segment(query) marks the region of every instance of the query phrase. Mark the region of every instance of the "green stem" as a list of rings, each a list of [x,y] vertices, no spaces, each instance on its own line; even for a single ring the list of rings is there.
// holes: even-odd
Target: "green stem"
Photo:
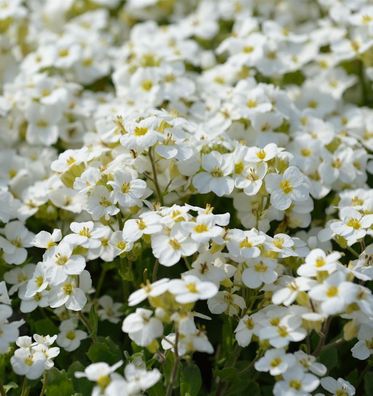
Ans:
[[[40,394],[40,396],[44,396],[46,391],[47,381],[47,375],[45,372],[43,378],[43,383],[42,388]]]
[[[175,341],[174,350],[175,360],[172,371],[169,383],[167,389],[166,396],[172,396],[173,389],[177,374],[179,363],[180,358],[178,352],[179,333],[180,332],[176,331]]]
[[[323,327],[322,333],[321,335],[317,346],[313,353],[314,356],[318,356],[321,352],[325,344],[326,340],[329,330],[332,319],[330,316],[326,321]]]
[[[153,268],[152,275],[152,282],[155,282],[157,279],[157,275],[159,266],[159,262],[160,261],[156,260]]]
[[[97,298],[99,297],[101,289],[102,289],[103,283],[107,272],[107,268],[105,267],[103,267],[101,271],[97,285],[95,296]]]
[[[352,253],[356,258],[359,258],[360,256],[358,252],[352,248],[352,247],[348,246],[346,247],[348,251]]]
[[[6,396],[6,393],[2,383],[0,383],[0,395],[2,396]]]
[[[78,315],[81,321],[88,331],[93,341],[96,342],[97,340],[96,336],[94,335],[90,325],[89,323],[82,312],[80,311],[79,310]]]
[[[369,105],[369,89],[367,85],[367,82],[365,77],[364,64],[362,60],[360,60],[359,63],[359,78],[361,86],[362,100],[362,104],[365,105]]]
[[[163,207],[164,204],[163,197],[158,181],[156,167],[155,162],[153,156],[153,148],[150,148],[148,152],[150,161],[151,162],[153,177],[154,185],[155,187],[158,200]]]
[[[29,392],[29,388],[27,384],[27,379],[25,376],[23,382],[20,396],[28,396]]]

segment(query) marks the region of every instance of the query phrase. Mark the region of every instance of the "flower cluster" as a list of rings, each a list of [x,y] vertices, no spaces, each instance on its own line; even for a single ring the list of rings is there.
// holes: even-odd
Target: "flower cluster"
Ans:
[[[370,394],[373,347],[373,126],[373,8],[369,0],[66,0],[0,0],[0,358],[0,394],[11,393],[17,385],[23,394],[51,395],[59,387],[67,394],[102,396],[242,394],[288,396]]]

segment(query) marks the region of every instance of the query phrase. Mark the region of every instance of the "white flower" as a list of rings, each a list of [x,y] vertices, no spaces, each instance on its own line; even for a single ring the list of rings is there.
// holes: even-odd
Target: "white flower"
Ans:
[[[318,376],[323,376],[326,374],[327,370],[326,366],[316,361],[316,357],[312,355],[309,355],[304,352],[300,350],[296,352],[295,351],[294,355],[297,360],[298,364],[300,364],[306,371],[310,371],[314,374]]]
[[[282,374],[283,380],[278,381],[275,385],[273,390],[274,396],[283,396],[281,395],[295,396],[308,395],[317,388],[320,382],[317,377],[304,371],[299,367],[295,366],[290,369]]]
[[[290,276],[284,276],[280,277],[273,292],[272,299],[273,304],[279,305],[282,304],[288,306],[292,304],[296,299],[301,292],[308,291],[311,287],[315,285],[315,281],[305,277],[298,277],[294,278]]]
[[[266,351],[264,356],[255,363],[255,369],[258,371],[269,372],[272,376],[276,376],[282,374],[287,371],[290,367],[294,365],[296,361],[295,357],[291,354],[287,354],[284,349],[271,349]]]
[[[258,258],[249,261],[245,266],[245,268],[242,274],[242,282],[248,287],[254,289],[259,287],[263,284],[270,284],[274,282],[277,278],[278,274],[275,270],[277,265],[275,261],[270,259],[264,258]]]
[[[324,280],[322,284],[316,285],[309,291],[309,295],[312,299],[321,303],[320,307],[322,312],[328,315],[331,315],[342,312],[348,304],[352,302],[354,299],[356,287],[353,283],[346,281],[346,277],[344,273],[337,271]]]
[[[215,219],[213,215],[201,214],[197,217],[195,222],[187,222],[183,223],[183,227],[190,232],[190,237],[195,241],[202,244],[207,242],[212,239],[213,241],[218,239],[218,237],[222,235],[224,231],[220,226],[215,225]],[[223,241],[220,237],[218,241]]]
[[[1,331],[0,336],[0,352],[4,354],[8,352],[9,347],[11,343],[15,342],[19,335],[19,327],[24,324],[24,320],[10,322],[8,320],[11,316],[13,312],[11,307],[7,305],[0,304],[0,327]]]
[[[242,318],[241,318],[235,330],[235,337],[237,341],[238,344],[242,347],[244,347],[250,344],[252,337],[256,331],[257,327],[254,316],[250,316],[246,315]]]
[[[74,234],[70,234],[65,237],[63,241],[73,246],[80,246],[89,249],[93,249],[97,248],[101,245],[100,238],[104,237],[105,231],[105,227],[97,227],[92,221],[77,223],[79,222],[72,222],[69,227]]]
[[[279,152],[283,150],[283,149],[278,148],[276,144],[272,143],[268,143],[265,147],[261,148],[257,147],[249,147],[245,158],[248,162],[267,162],[271,160],[276,157]]]
[[[169,278],[164,278],[152,283],[147,283],[137,290],[130,295],[128,301],[129,306],[133,306],[138,304],[144,300],[149,297],[156,297],[164,293],[168,290],[169,284]]]
[[[42,262],[39,262],[35,268],[32,278],[28,281],[26,290],[24,296],[26,298],[30,298],[36,295],[35,294],[43,292],[49,285],[49,282],[53,279],[51,276],[51,268],[47,266]]]
[[[266,176],[268,168],[267,164],[264,162],[255,162],[257,163],[249,164],[244,170],[241,176],[237,177],[235,181],[235,186],[240,189],[243,189],[244,193],[249,196],[256,195],[259,191],[262,186],[264,177]]]
[[[34,238],[32,242],[32,245],[40,248],[48,249],[54,246],[60,241],[62,237],[61,230],[57,229],[54,229],[51,235],[49,232],[43,231],[39,232]]]
[[[135,150],[142,151],[149,148],[162,139],[162,135],[156,130],[157,126],[157,119],[154,117],[148,117],[139,122],[133,121],[128,121],[126,124],[126,128],[127,134],[123,135],[120,139],[120,143],[126,148]],[[146,87],[150,87],[150,89],[156,86],[150,79],[145,79],[141,82],[141,86]]]
[[[373,354],[373,330],[372,326],[368,324],[369,325],[362,325],[359,330],[358,335],[358,339],[359,341],[355,344],[351,350],[353,357],[360,360],[365,360],[369,358],[369,356]]]
[[[147,195],[147,185],[145,181],[140,179],[136,179],[132,173],[123,171],[118,171],[114,173],[114,180],[107,183],[113,187],[113,195],[114,203],[119,203],[119,205],[125,208],[129,208],[135,206],[141,206],[141,199]]]
[[[163,326],[161,321],[157,318],[152,316],[153,312],[147,309],[137,308],[135,313],[130,314],[124,319],[122,327],[122,331],[128,334],[131,340],[133,340],[137,345],[142,346],[147,346],[151,344],[156,338],[160,337],[163,333]]]
[[[138,394],[139,392],[143,392],[150,388],[158,382],[161,377],[160,372],[156,369],[148,370],[144,367],[138,367],[134,364],[128,364],[125,368],[124,375],[128,385],[128,392],[131,394]]]
[[[267,339],[272,346],[276,348],[281,348],[287,346],[291,342],[297,342],[303,340],[306,336],[306,331],[302,327],[302,321],[301,317],[288,315],[282,318],[277,324],[273,324],[265,328],[261,329],[260,334],[260,339]]]
[[[340,395],[351,396],[355,395],[355,387],[353,386],[347,381],[341,378],[335,379],[331,377],[326,377],[321,379],[321,385],[322,387],[333,395],[338,396]]]
[[[59,333],[56,341],[59,346],[63,348],[68,352],[76,350],[80,345],[82,340],[86,339],[88,336],[86,332],[81,330],[77,329],[77,320],[71,319],[67,319],[69,320],[62,321],[59,327],[60,333]]]
[[[115,372],[123,363],[121,360],[112,366],[110,366],[106,363],[102,362],[94,363],[85,368],[84,372],[75,372],[75,378],[86,378],[91,381],[96,382],[97,386],[94,389],[92,395],[96,396],[100,395],[105,388],[107,388],[114,378]]]
[[[142,214],[139,219],[131,219],[126,221],[124,225],[123,232],[123,240],[130,242],[134,242],[141,238],[144,234],[146,235],[150,235],[158,233],[162,230],[161,220],[161,216],[151,212],[147,212]]]
[[[94,187],[89,195],[87,199],[87,204],[86,209],[91,215],[94,220],[97,220],[101,217],[106,217],[113,216],[119,212],[119,208],[116,207],[114,203],[113,193],[109,191],[106,187],[100,185]]]
[[[347,207],[341,209],[340,214],[341,221],[336,221],[330,224],[330,229],[336,234],[343,236],[347,241],[350,246],[359,240],[365,237],[366,234],[371,234],[372,232],[370,229],[373,223],[373,214],[364,215],[352,208]]]
[[[165,266],[171,266],[177,263],[181,257],[187,257],[193,254],[197,251],[199,244],[191,239],[188,232],[180,225],[175,225],[170,232],[166,233],[152,234],[151,239],[153,254],[159,261],[159,263]]]
[[[84,269],[86,264],[83,256],[73,254],[73,248],[70,244],[63,240],[56,246],[46,251],[46,252],[43,258],[46,265],[50,267],[51,277],[53,278],[53,282],[60,282],[65,280],[68,275],[77,275],[81,274]]]
[[[193,262],[191,266],[192,268],[184,273],[185,274],[193,275],[197,277],[201,280],[213,282],[217,285],[223,280],[233,275],[236,269],[234,266],[225,263],[225,258],[220,252],[214,255],[208,252],[199,252],[197,259]]]
[[[338,260],[342,255],[338,252],[334,252],[328,255],[324,251],[320,249],[313,249],[307,256],[305,260],[305,264],[301,265],[297,270],[297,273],[302,276],[311,277],[316,276],[318,272],[323,271],[330,273],[334,272],[337,268],[339,264]]]
[[[21,264],[26,260],[27,256],[27,251],[24,247],[30,247],[34,236],[31,232],[29,232],[22,222],[18,221],[14,221],[6,224],[3,230],[4,235],[11,245],[9,249],[8,248],[4,249],[4,260],[9,264]]]
[[[196,174],[193,178],[193,184],[200,193],[207,193],[211,191],[220,196],[231,194],[234,188],[234,180],[229,176],[233,170],[233,162],[231,156],[227,154],[221,154],[215,150],[210,153],[202,156],[202,172]]]
[[[208,299],[208,307],[210,311],[214,314],[221,314],[224,312],[230,316],[238,315],[240,311],[244,309],[246,305],[244,298],[234,293],[236,291],[234,288],[229,291],[227,290],[219,292],[213,297]]]
[[[233,229],[228,231],[226,238],[227,240],[227,247],[229,252],[236,261],[245,261],[245,260],[258,257],[260,254],[260,245],[264,243],[266,239],[264,235],[253,229],[249,231],[244,231],[237,229]]]
[[[100,307],[97,311],[98,314],[101,320],[107,320],[112,323],[119,323],[121,314],[120,309],[122,308],[122,304],[120,303],[115,303],[112,298],[108,295],[104,295],[99,298],[98,302]]]
[[[57,347],[51,347],[57,337],[56,335],[52,337],[48,336],[43,337],[36,334],[34,334],[34,343],[32,342],[31,337],[19,337],[16,342],[19,349],[16,349],[11,359],[12,368],[17,375],[24,375],[29,379],[33,380],[41,377],[45,370],[51,369],[54,365],[53,359],[60,354],[60,349]]]
[[[50,307],[55,308],[65,305],[67,309],[75,311],[80,311],[85,305],[87,301],[86,293],[90,288],[90,284],[91,282],[89,273],[87,271],[83,271],[80,275],[78,280],[75,276],[69,276],[63,281],[52,288],[50,296]]]
[[[176,301],[182,304],[185,304],[197,301],[198,300],[203,300],[208,299],[212,297],[217,294],[218,290],[217,286],[214,283],[202,281],[198,278],[192,275],[185,275],[182,280],[177,280],[177,279],[170,281],[168,289],[175,297]]]
[[[34,352],[31,350],[20,348],[22,349],[17,349],[11,359],[12,367],[15,373],[19,375],[25,375],[29,379],[36,379],[42,376],[42,375],[45,370],[46,358],[43,352]]]
[[[283,210],[288,209],[292,202],[301,202],[308,199],[310,190],[307,178],[294,166],[290,166],[282,175],[272,173],[267,175],[265,179],[266,187],[267,191],[269,191],[271,195],[271,203],[276,209]]]

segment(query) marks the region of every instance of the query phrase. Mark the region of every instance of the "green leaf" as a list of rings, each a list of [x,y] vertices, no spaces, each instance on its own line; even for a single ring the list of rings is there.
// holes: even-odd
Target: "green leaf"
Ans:
[[[152,396],[157,396],[164,395],[166,394],[166,390],[164,386],[160,380],[159,382],[149,389],[147,389],[147,395]]]
[[[373,395],[373,373],[372,371],[365,373],[364,382],[364,386],[365,394],[368,395]]]
[[[59,332],[58,327],[48,318],[44,318],[34,322],[33,321],[31,326],[34,333],[45,336],[45,335],[56,334]]]
[[[250,396],[260,396],[261,394],[260,388],[258,384],[256,382],[248,380],[247,376],[236,377],[238,378],[235,381],[230,383],[229,392],[226,393],[226,396],[246,396],[250,393]]]
[[[85,378],[81,378],[77,379],[75,376],[75,372],[83,372],[85,368],[83,364],[78,361],[76,361],[72,363],[68,369],[68,373],[69,375],[72,379],[74,387],[74,390],[78,392],[82,395],[90,395],[93,387],[93,385],[90,381]]]
[[[5,391],[5,393],[7,393],[12,389],[17,389],[19,387],[15,382],[11,382],[7,384],[3,386],[3,387]]]
[[[105,362],[109,364],[113,364],[116,363],[122,359],[122,353],[118,345],[113,342],[109,337],[104,338],[99,338],[95,343],[91,345],[87,353],[88,358],[93,362]]]
[[[217,372],[217,376],[224,381],[230,380],[234,379],[237,375],[237,370],[233,367],[227,367]]]
[[[202,380],[200,371],[198,366],[193,363],[192,364],[184,365],[183,366],[180,373],[180,394],[187,396],[197,396],[202,385]]]
[[[65,370],[60,371],[56,368],[51,368],[47,373],[47,379],[46,396],[55,396],[68,395],[72,395],[74,392],[73,384],[71,379],[65,371]]]
[[[321,352],[319,359],[321,363],[322,363],[327,367],[329,371],[338,366],[338,353],[337,349],[335,349],[331,348],[323,352]]]
[[[120,261],[119,270],[119,274],[124,281],[133,281],[134,279],[133,271],[131,267],[131,262],[127,260],[122,260]]]
[[[93,337],[97,335],[97,330],[98,326],[99,318],[94,305],[92,305],[92,306],[89,313],[89,322]]]

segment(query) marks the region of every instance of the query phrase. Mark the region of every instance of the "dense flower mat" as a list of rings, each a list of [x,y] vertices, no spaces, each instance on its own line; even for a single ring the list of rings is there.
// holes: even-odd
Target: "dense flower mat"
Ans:
[[[0,0],[0,395],[83,396],[190,395],[240,396],[373,395],[373,242],[373,193],[371,188],[373,165],[373,3],[363,0]]]

